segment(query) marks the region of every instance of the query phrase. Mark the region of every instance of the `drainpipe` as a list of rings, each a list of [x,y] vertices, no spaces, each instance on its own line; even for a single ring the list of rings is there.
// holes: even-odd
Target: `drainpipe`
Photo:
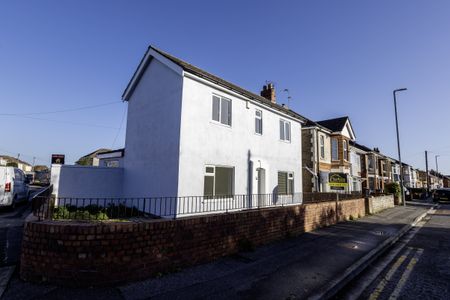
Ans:
[[[319,145],[319,141],[318,130],[317,128],[315,129],[316,135],[316,175],[317,173],[316,182],[317,186],[316,190],[317,192],[321,192],[320,175],[320,161],[319,150],[320,152]]]

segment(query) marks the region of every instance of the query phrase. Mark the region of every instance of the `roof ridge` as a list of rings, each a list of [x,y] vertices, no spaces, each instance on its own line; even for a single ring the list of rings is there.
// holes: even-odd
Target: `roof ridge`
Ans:
[[[268,106],[276,109],[297,119],[304,121],[307,119],[295,111],[281,105],[277,103],[273,103],[269,100],[255,93],[243,88],[220,77],[204,70],[183,60],[172,55],[151,45],[148,47],[170,60],[184,69],[184,70],[206,79],[214,83],[225,87],[233,91],[246,97],[260,102]]]

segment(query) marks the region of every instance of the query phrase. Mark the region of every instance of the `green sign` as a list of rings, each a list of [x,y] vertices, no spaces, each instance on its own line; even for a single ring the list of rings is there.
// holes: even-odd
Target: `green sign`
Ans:
[[[329,176],[329,186],[332,187],[338,187],[343,188],[348,187],[347,175],[344,173],[330,173]]]

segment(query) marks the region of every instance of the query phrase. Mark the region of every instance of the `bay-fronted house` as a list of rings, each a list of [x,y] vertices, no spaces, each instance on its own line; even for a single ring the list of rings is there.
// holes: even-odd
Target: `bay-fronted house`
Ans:
[[[366,157],[367,153],[362,147],[358,147],[354,141],[350,141],[350,156],[351,170],[350,174],[351,178],[351,192],[364,192],[364,185],[368,179],[366,169]]]
[[[308,121],[305,125],[306,129],[302,131],[304,142],[303,147],[305,147],[303,154],[307,156],[302,161],[306,163],[303,173],[306,177],[308,172],[312,175],[309,179],[304,181],[304,187],[310,184],[316,182],[312,191],[331,192],[348,192],[352,191],[351,182],[350,142],[355,141],[356,137],[352,125],[348,116],[320,121]],[[312,160],[313,169],[310,168],[311,164],[309,164]]]
[[[329,129],[324,127],[313,121],[308,119],[302,128],[302,154],[303,192],[330,192],[330,187],[328,183],[328,179],[332,168],[331,161],[331,139],[330,134],[333,132]]]

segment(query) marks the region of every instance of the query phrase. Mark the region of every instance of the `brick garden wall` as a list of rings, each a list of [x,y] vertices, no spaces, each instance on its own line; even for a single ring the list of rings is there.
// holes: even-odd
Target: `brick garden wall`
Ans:
[[[170,220],[148,220],[128,222],[98,222],[84,223],[57,221],[36,221],[32,215],[25,222],[20,271],[21,278],[28,281],[40,282],[45,281],[68,286],[112,285],[147,278],[154,275],[201,263],[205,263],[218,258],[235,253],[249,246],[256,246],[330,225],[346,219],[365,216],[365,199],[339,201],[338,205],[335,201],[237,212],[225,214],[211,215]]]
[[[385,196],[369,197],[367,200],[368,209],[367,207],[368,213],[372,214],[377,213],[386,209],[394,207],[394,195],[383,195]]]

